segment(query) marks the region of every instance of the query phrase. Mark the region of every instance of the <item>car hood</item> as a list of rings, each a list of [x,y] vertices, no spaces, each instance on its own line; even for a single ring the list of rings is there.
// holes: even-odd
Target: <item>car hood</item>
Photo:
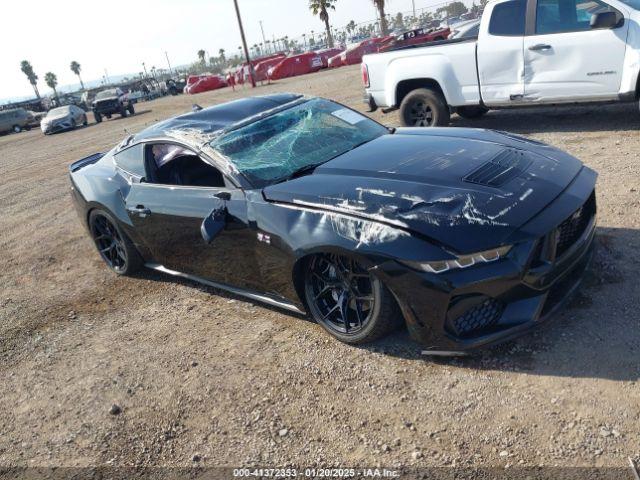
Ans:
[[[395,134],[385,135],[340,156],[319,167],[310,175],[267,187],[263,192],[266,201],[286,203],[352,215],[386,223],[417,233],[460,253],[485,250],[513,241],[515,231],[547,206],[569,185],[583,167],[580,161],[552,147],[504,133],[482,130],[445,128],[439,129],[398,129]]]

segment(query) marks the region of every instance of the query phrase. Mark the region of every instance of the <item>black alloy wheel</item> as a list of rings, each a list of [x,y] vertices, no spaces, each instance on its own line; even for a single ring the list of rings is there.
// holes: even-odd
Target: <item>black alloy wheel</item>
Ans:
[[[308,307],[314,319],[331,334],[343,342],[354,344],[369,342],[378,338],[397,326],[397,318],[395,304],[390,294],[378,279],[373,276],[353,259],[335,254],[315,255],[307,265],[305,283],[305,294]]]
[[[103,214],[99,213],[91,216],[91,234],[97,248],[102,258],[109,267],[117,273],[125,273],[128,263],[128,256],[122,236],[111,220]]]

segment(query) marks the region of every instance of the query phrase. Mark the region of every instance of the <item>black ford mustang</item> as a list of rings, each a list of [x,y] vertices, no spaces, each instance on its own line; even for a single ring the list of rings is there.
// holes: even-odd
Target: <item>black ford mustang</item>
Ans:
[[[595,173],[567,154],[542,144],[500,132],[453,128],[390,130],[360,114],[331,101],[286,94],[241,99],[168,119],[128,138],[106,154],[96,154],[70,165],[72,188],[76,208],[106,264],[118,274],[129,275],[142,266],[191,279],[290,310],[307,313],[338,339],[350,343],[368,342],[386,334],[404,320],[412,336],[434,354],[460,352],[512,338],[548,319],[577,286],[589,260],[595,229]]]

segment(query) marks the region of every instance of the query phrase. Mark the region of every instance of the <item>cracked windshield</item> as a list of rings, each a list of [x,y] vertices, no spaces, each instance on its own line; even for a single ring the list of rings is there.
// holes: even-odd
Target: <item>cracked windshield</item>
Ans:
[[[228,158],[243,175],[255,186],[259,188],[288,179],[294,172],[323,163],[389,132],[386,128],[358,113],[330,101],[314,99],[295,106],[222,136],[211,143],[212,148]]]

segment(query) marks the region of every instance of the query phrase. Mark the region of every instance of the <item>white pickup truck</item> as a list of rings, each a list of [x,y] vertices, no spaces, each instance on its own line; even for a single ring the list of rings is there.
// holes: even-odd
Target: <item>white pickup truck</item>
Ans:
[[[380,106],[386,111],[399,108],[403,126],[447,126],[452,112],[466,118],[478,118],[490,109],[599,102],[637,101],[639,92],[640,52],[640,0],[495,0],[485,6],[477,38],[435,42],[427,46],[407,47],[385,53],[367,55],[363,58],[362,72],[366,90],[366,100],[373,111]]]

